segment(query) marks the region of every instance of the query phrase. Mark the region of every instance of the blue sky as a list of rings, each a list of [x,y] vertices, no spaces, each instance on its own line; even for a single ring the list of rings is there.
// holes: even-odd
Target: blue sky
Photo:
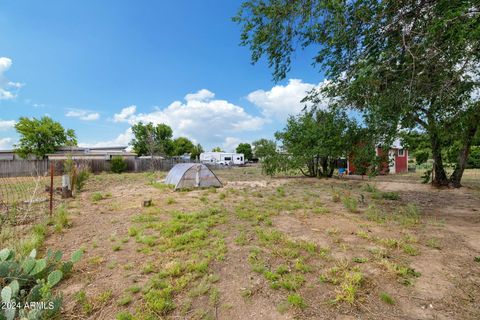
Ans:
[[[131,137],[130,126],[138,121],[165,122],[173,128],[175,136],[185,136],[200,143],[208,150],[217,145],[231,150],[238,142],[249,142],[261,137],[272,137],[274,132],[282,128],[288,114],[299,112],[302,106],[299,101],[307,90],[312,88],[323,80],[322,74],[311,66],[313,52],[297,52],[293,67],[285,81],[273,84],[270,70],[264,60],[251,66],[249,49],[239,46],[240,27],[231,21],[241,3],[237,1],[206,0],[202,1],[181,0],[177,1],[70,1],[56,0],[42,1],[0,0],[0,149],[9,148],[19,139],[12,126],[20,116],[37,117],[48,115],[76,131],[80,145],[125,145]]]

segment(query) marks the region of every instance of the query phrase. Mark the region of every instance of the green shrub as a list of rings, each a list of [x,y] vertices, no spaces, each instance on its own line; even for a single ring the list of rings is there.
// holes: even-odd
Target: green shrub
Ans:
[[[36,259],[36,250],[32,250],[29,256],[25,258],[20,258],[13,250],[7,249],[0,250],[0,272],[1,298],[2,302],[25,306],[26,305],[42,303],[48,307],[44,309],[29,308],[11,309],[0,309],[0,319],[13,319],[17,318],[34,319],[52,319],[59,313],[62,301],[60,297],[53,294],[52,290],[62,279],[67,274],[71,272],[73,265],[81,258],[82,252],[78,251],[74,253],[69,261],[62,262],[62,251],[55,252],[48,250],[46,256],[40,259]]]
[[[116,156],[112,158],[111,163],[111,171],[115,173],[119,173],[119,174],[126,171],[127,167],[127,164],[123,157],[119,156]]]
[[[470,154],[467,161],[467,167],[470,168],[480,168],[480,146],[472,146],[470,152]]]
[[[425,150],[419,150],[415,152],[416,164],[419,165],[423,164],[427,162],[430,156],[430,151],[427,149],[423,149]]]

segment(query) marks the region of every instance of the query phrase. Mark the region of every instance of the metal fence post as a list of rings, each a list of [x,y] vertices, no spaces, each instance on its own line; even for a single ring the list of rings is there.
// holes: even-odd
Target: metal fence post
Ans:
[[[50,205],[49,207],[50,217],[53,213],[53,191],[54,185],[53,181],[54,177],[54,165],[52,161],[50,164],[50,201]]]

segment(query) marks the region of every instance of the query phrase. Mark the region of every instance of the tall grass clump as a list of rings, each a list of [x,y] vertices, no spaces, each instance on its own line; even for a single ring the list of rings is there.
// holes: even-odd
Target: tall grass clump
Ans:
[[[341,199],[344,206],[347,210],[354,213],[358,212],[358,201],[354,198],[350,196],[346,196]]]

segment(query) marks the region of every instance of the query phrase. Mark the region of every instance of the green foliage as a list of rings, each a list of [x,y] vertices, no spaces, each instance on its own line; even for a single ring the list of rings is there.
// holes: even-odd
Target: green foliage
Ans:
[[[252,148],[250,144],[248,143],[241,143],[237,146],[236,151],[238,153],[240,153],[244,154],[244,159],[247,160],[251,160],[253,157]]]
[[[0,310],[0,319],[26,318],[31,319],[48,319],[52,318],[59,313],[62,301],[60,297],[54,295],[52,289],[67,275],[71,272],[74,263],[78,261],[80,253],[76,252],[69,261],[62,261],[63,252],[59,251],[54,252],[49,250],[44,258],[36,259],[36,250],[33,250],[27,257],[23,258],[18,257],[15,252],[9,249],[2,249],[0,252],[0,270],[1,300],[4,303],[13,303],[23,305],[34,303],[43,303],[48,307],[44,309],[33,308],[5,309]]]
[[[399,194],[396,192],[382,192],[381,195],[383,199],[392,200],[399,200],[400,198]]]
[[[307,305],[302,297],[298,294],[292,294],[287,297],[287,299],[288,303],[292,306],[298,308],[303,309],[307,307]]]
[[[456,140],[460,143],[457,171],[452,174],[450,180],[454,186],[459,186],[463,167],[461,163],[461,151],[471,145],[480,123],[480,107],[478,95],[473,94],[480,86],[476,74],[480,53],[478,42],[480,35],[480,15],[476,9],[477,0],[455,1],[450,0],[426,1],[414,5],[409,1],[370,1],[366,0],[344,1],[303,0],[299,1],[277,0],[246,0],[233,20],[242,26],[241,44],[250,48],[252,62],[256,63],[265,56],[272,71],[274,80],[278,81],[286,77],[296,51],[307,48],[315,49],[314,61],[330,81],[323,87],[310,93],[307,99],[320,108],[325,101],[324,96],[332,97],[335,105],[342,108],[355,108],[361,112],[369,129],[391,138],[397,131],[398,127],[423,130],[428,136],[433,158],[436,164],[435,184],[444,186],[450,182],[443,167],[442,152]]]
[[[200,157],[200,154],[204,152],[204,151],[203,147],[199,144],[198,144],[192,149],[191,154],[191,159],[196,159]]]
[[[188,138],[184,137],[179,137],[173,140],[173,150],[172,155],[175,156],[181,156],[185,154],[191,154],[194,150],[195,146]]]
[[[402,141],[402,145],[408,150],[410,155],[414,157],[417,165],[425,164],[427,160],[431,158],[431,151],[430,140],[428,134],[424,132],[420,132],[415,130],[415,131],[404,132],[400,133]]]
[[[29,155],[33,155],[39,158],[43,158],[46,154],[53,153],[61,146],[75,146],[77,143],[76,137],[74,131],[70,129],[66,130],[63,127],[60,123],[53,120],[49,117],[45,116],[40,119],[33,118],[21,117],[15,125],[16,130],[20,136],[19,142],[15,147],[15,152],[23,158],[27,158]]]
[[[92,200],[93,202],[97,202],[104,199],[104,197],[100,192],[96,192],[92,194]]]
[[[134,316],[130,313],[128,312],[121,312],[117,314],[116,317],[117,320],[134,320]]]
[[[172,142],[173,131],[167,124],[159,124],[155,126],[152,122],[145,124],[140,122],[132,126],[132,131],[135,137],[130,143],[133,147],[133,151],[140,156],[148,155],[148,156],[161,154],[166,155],[171,155],[174,149],[173,140]]]
[[[55,213],[52,221],[54,226],[55,232],[60,232],[64,229],[62,228],[67,228],[71,226],[71,224],[69,220],[69,214],[67,209],[66,206],[62,205],[55,210]]]
[[[478,146],[472,146],[470,152],[470,154],[467,161],[467,166],[470,168],[480,168],[480,145]]]
[[[367,192],[373,193],[377,193],[378,192],[378,188],[374,185],[372,185],[368,183],[363,187],[363,191],[364,190]]]
[[[425,149],[421,150],[419,150],[414,154],[417,166],[418,165],[425,164],[430,157],[431,152],[429,150]]]
[[[266,157],[271,156],[269,155],[275,154],[277,147],[276,142],[272,140],[268,140],[263,138],[258,140],[257,140],[252,143],[254,156],[259,159],[262,160]]]
[[[358,272],[345,272],[341,285],[341,290],[336,297],[336,301],[344,301],[351,304],[355,302],[356,298],[356,294],[363,282],[363,277],[362,273]]]
[[[275,134],[276,138],[282,142],[283,148],[288,155],[288,164],[290,169],[297,169],[307,176],[316,177],[331,177],[336,167],[336,160],[342,156],[348,154],[353,143],[351,139],[353,131],[357,131],[357,125],[355,121],[348,118],[345,112],[333,111],[317,110],[310,112],[305,112],[298,116],[292,116],[287,120],[287,124],[284,130]]]
[[[427,169],[421,177],[421,182],[424,184],[430,183],[432,176],[432,171],[430,168],[428,171]]]
[[[356,133],[357,136],[354,139],[354,144],[352,147],[352,151],[350,155],[352,158],[352,162],[355,169],[354,173],[360,175],[364,175],[375,176],[378,172],[379,166],[381,159],[376,156],[375,149],[374,137],[370,136],[367,129],[359,129]]]
[[[111,165],[111,171],[119,174],[124,172],[127,168],[127,163],[123,157],[121,156],[115,156],[113,157],[112,157],[110,165]]]
[[[358,212],[358,201],[353,197],[349,196],[345,196],[341,198],[343,204],[346,209],[351,212],[354,213]]]
[[[80,167],[77,169],[77,173],[75,181],[75,187],[78,191],[82,190],[85,185],[86,182],[90,176],[90,172],[88,167]]]
[[[224,152],[224,150],[222,148],[218,147],[214,147],[212,150],[212,152]]]

